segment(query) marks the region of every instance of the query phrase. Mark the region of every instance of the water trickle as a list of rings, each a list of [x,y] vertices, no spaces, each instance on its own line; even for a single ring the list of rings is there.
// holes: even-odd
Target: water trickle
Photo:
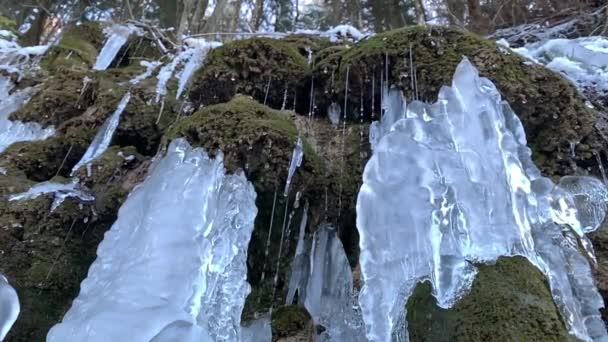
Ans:
[[[264,256],[264,262],[263,262],[261,278],[260,282],[264,282],[266,272],[266,268],[269,252],[271,241],[273,224],[274,222],[275,211],[277,198],[277,191],[275,188],[273,199],[270,221],[268,228],[267,239],[265,247]],[[261,296],[260,299],[261,301]]]

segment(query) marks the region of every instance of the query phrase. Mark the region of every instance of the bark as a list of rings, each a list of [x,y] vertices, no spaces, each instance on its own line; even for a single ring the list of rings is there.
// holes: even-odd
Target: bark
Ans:
[[[204,16],[208,6],[210,0],[198,0],[196,8],[191,20],[190,25],[190,29],[192,33],[200,33],[204,25]]]
[[[189,19],[190,15],[191,15],[193,0],[182,0],[182,7],[181,16],[178,28],[176,34],[177,39],[181,42],[181,40],[184,34],[185,34],[188,27]]]
[[[467,0],[467,4],[470,17],[470,21],[469,25],[472,31],[482,34],[487,32],[488,28],[488,24],[485,19],[482,12],[481,13],[481,8],[479,0]]]
[[[257,32],[259,29],[261,25],[263,18],[264,0],[256,0],[252,20],[252,25],[253,31]]]

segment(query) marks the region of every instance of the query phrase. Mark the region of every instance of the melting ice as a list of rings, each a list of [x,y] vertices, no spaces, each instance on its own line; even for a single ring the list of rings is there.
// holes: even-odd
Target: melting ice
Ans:
[[[0,341],[3,341],[12,326],[16,320],[20,312],[20,305],[17,293],[13,287],[9,283],[4,275],[0,274]]]
[[[212,160],[201,148],[192,148],[183,138],[172,142],[165,157],[154,164],[147,179],[134,189],[120,209],[117,220],[98,247],[97,258],[90,268],[87,277],[81,284],[81,291],[60,324],[53,327],[47,337],[47,341],[198,341],[237,341],[240,335],[240,319],[246,296],[250,290],[246,277],[246,253],[257,210],[255,206],[256,193],[243,174],[225,175],[222,153]]]
[[[371,341],[388,341],[404,329],[405,304],[417,283],[424,280],[430,281],[439,306],[446,308],[451,306],[469,290],[477,271],[472,263],[493,262],[500,256],[522,255],[526,257],[546,275],[555,301],[572,335],[586,341],[608,340],[599,312],[604,303],[594,285],[588,260],[579,252],[579,240],[585,245],[584,233],[598,228],[605,214],[605,202],[608,196],[603,185],[590,177],[566,178],[558,185],[543,177],[533,163],[521,122],[501,97],[495,86],[488,79],[480,78],[476,70],[466,58],[457,68],[452,86],[441,88],[438,102],[432,105],[415,102],[404,109],[398,93],[389,94],[385,102],[388,110],[381,123],[376,124],[374,153],[365,169],[357,203],[357,225],[360,235],[360,263],[364,283],[359,300],[366,327],[367,338]]]

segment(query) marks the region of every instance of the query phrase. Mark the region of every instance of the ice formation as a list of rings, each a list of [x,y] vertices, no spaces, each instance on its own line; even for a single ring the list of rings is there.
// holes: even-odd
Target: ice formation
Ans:
[[[332,341],[336,342],[345,341],[355,342],[360,341],[366,341],[363,332],[363,326],[360,313],[356,304],[356,296],[354,295],[352,273],[345,251],[334,227],[330,225],[325,224],[320,226],[314,235],[310,259],[310,272],[306,289],[306,297],[303,303],[316,324],[320,324],[327,329],[319,336],[318,341]]]
[[[146,68],[145,72],[141,74],[130,80],[130,84],[133,85],[137,85],[137,84],[151,76],[154,71],[157,67],[161,65],[161,62],[157,61],[142,61],[141,60],[140,65]]]
[[[513,50],[520,54],[546,66],[550,69],[563,74],[583,92],[591,91],[599,94],[602,96],[608,96],[608,38],[600,36],[594,36],[575,39],[554,39],[531,44]]]
[[[268,317],[263,317],[254,321],[248,325],[244,325],[241,329],[241,337],[240,342],[272,342],[272,337],[271,322]]]
[[[131,24],[125,25],[115,24],[103,30],[107,37],[108,37],[98,56],[95,64],[93,68],[95,70],[105,70],[109,67],[116,57],[120,50],[126,43],[131,34],[142,34],[142,30]]]
[[[295,148],[294,148],[291,159],[290,164],[288,171],[288,176],[286,182],[284,193],[284,196],[287,196],[288,194],[293,177],[298,167],[300,167],[303,160],[304,152],[302,140],[298,137]]]
[[[15,289],[10,284],[4,275],[0,274],[0,341],[3,341],[20,313],[20,305],[18,295]]]
[[[104,153],[110,145],[114,132],[118,126],[120,118],[130,99],[131,94],[127,92],[121,100],[112,115],[106,120],[97,133],[93,140],[80,160],[73,168],[71,174],[73,175],[79,169]]]
[[[175,56],[170,63],[162,67],[157,77],[158,80],[156,92],[157,93],[156,102],[159,102],[161,98],[165,97],[167,93],[167,84],[179,65],[184,64],[183,69],[178,76],[178,89],[175,98],[179,98],[185,89],[192,75],[203,63],[208,52],[221,44],[217,42],[212,42],[201,39],[195,39],[191,38],[185,40],[184,49]]]
[[[588,177],[566,178],[558,186],[542,176],[533,163],[521,122],[488,79],[478,77],[478,71],[465,58],[457,68],[452,86],[441,89],[438,102],[432,105],[415,102],[406,107],[389,93],[384,102],[387,111],[377,129],[373,156],[366,165],[357,203],[357,225],[360,235],[360,263],[364,284],[359,299],[369,341],[383,342],[407,332],[404,322],[406,301],[417,283],[423,280],[430,281],[439,306],[447,308],[467,293],[477,273],[473,263],[493,262],[500,256],[522,255],[526,257],[546,275],[555,301],[572,335],[584,341],[608,340],[599,312],[604,302],[594,286],[588,260],[578,251],[579,240],[586,240],[584,233],[598,228],[604,215],[604,205],[607,198],[604,185]]]
[[[86,279],[82,282],[80,293],[60,323],[52,328],[47,337],[47,341],[127,341],[132,342],[143,341],[238,341],[240,334],[240,317],[249,288],[246,278],[246,252],[257,211],[255,204],[256,193],[243,174],[225,175],[222,153],[212,160],[201,148],[192,148],[183,138],[171,142],[165,157],[155,163],[145,181],[134,189],[120,209],[117,220],[98,247],[97,258],[90,268]]]
[[[79,184],[79,178],[73,178],[70,183],[42,182],[33,186],[26,192],[15,194],[9,196],[9,201],[17,201],[34,199],[47,194],[53,194],[53,200],[51,208],[51,212],[58,208],[68,197],[78,198],[82,201],[92,201],[95,199],[88,189]]]
[[[306,201],[302,218],[300,224],[295,254],[291,264],[291,271],[286,299],[286,305],[289,305],[297,303],[303,303],[306,295],[305,291],[308,278],[309,270],[309,245],[306,241],[305,237],[306,233],[306,228],[308,221],[308,213],[309,205]]]
[[[328,117],[330,120],[334,128],[337,128],[340,122],[340,118],[342,110],[339,104],[335,102],[332,102],[329,107],[328,110]]]

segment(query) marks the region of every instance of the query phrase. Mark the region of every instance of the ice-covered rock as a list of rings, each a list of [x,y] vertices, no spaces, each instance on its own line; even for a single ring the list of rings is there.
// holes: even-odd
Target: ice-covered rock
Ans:
[[[191,147],[184,139],[177,139],[171,143],[165,156],[153,165],[146,180],[134,189],[120,209],[117,220],[98,247],[97,258],[90,268],[87,278],[82,282],[80,293],[61,322],[52,328],[47,337],[48,342],[61,341],[143,341],[238,341],[240,334],[240,317],[249,288],[246,278],[246,253],[257,210],[255,206],[256,192],[243,174],[225,175],[222,156],[221,152],[212,160],[203,149]]]
[[[93,68],[95,70],[106,70],[111,64],[116,57],[121,48],[122,48],[129,38],[131,34],[143,34],[142,30],[131,24],[124,25],[114,24],[104,29],[104,34],[108,37],[97,57],[96,63]]]
[[[47,194],[52,194],[53,200],[51,208],[51,212],[58,208],[68,197],[77,198],[84,202],[92,201],[96,198],[85,187],[79,184],[79,178],[73,178],[70,183],[42,182],[33,186],[26,192],[15,194],[9,196],[9,201],[18,201],[34,199]]]
[[[392,336],[404,333],[405,302],[418,282],[428,279],[434,288],[432,292],[440,307],[448,308],[467,293],[477,273],[474,263],[492,262],[501,256],[524,255],[546,275],[555,301],[572,335],[586,341],[608,340],[599,312],[604,303],[593,284],[589,262],[579,251],[579,239],[586,250],[584,233],[596,229],[606,207],[589,199],[605,199],[606,190],[602,183],[583,178],[568,178],[559,186],[542,176],[532,161],[522,124],[488,79],[482,78],[468,60],[464,59],[457,69],[451,87],[442,87],[436,104],[428,105],[415,101],[404,110],[403,101],[386,98],[383,122],[377,124],[374,152],[365,169],[357,203],[357,225],[360,235],[360,263],[364,283],[359,300],[370,341],[390,341]]]
[[[15,289],[10,284],[4,275],[0,274],[0,341],[3,341],[6,336],[15,322],[20,312],[20,305],[18,295]]]
[[[131,94],[128,91],[121,100],[113,113],[104,123],[99,129],[93,140],[80,160],[73,168],[70,175],[74,175],[77,170],[89,163],[106,151],[110,144],[114,133],[120,121],[120,118],[130,99]]]
[[[561,73],[577,86],[578,89],[591,98],[599,96],[604,97],[608,97],[608,38],[601,36],[588,37],[573,39],[553,39],[530,44],[520,48],[512,49],[516,52],[536,62],[544,65],[551,70]]]

